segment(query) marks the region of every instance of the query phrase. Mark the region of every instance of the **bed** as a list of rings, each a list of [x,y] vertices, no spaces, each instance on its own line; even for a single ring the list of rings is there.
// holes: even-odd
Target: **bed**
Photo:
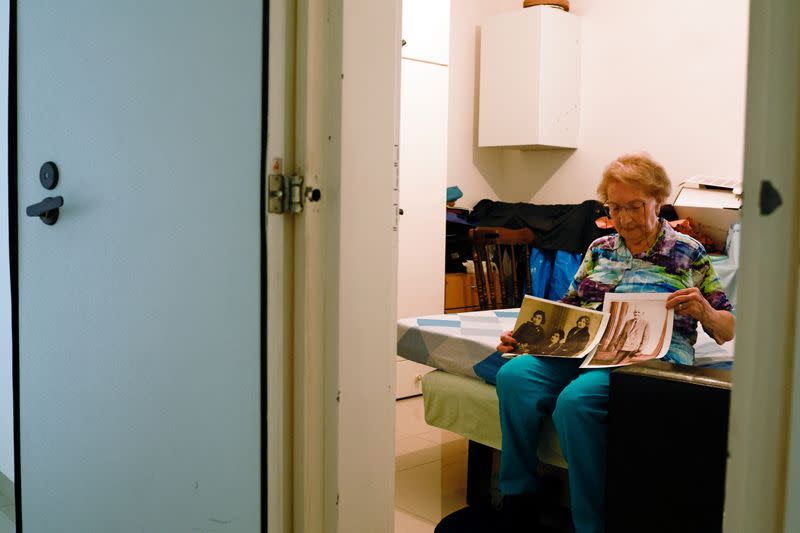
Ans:
[[[471,505],[496,502],[498,497],[496,469],[501,442],[498,402],[494,385],[497,371],[506,361],[495,350],[501,332],[513,330],[519,309],[505,309],[398,319],[398,335],[397,352],[399,356],[437,369],[421,378],[425,418],[427,424],[464,436],[469,442],[467,502]],[[679,400],[686,401],[707,393],[697,390],[719,390],[719,382],[729,381],[733,360],[734,342],[719,346],[699,327],[695,350],[695,369],[656,361],[647,362],[615,371],[618,383],[628,379],[638,382],[649,378],[643,377],[655,369],[663,375],[658,379],[680,383]],[[738,238],[738,225],[734,225],[729,233],[727,247],[734,255],[712,256],[713,265],[730,299],[735,305]],[[546,417],[537,453],[540,462],[563,472],[567,467],[552,421]],[[728,376],[709,388],[703,375],[719,371]],[[700,474],[701,479],[707,478],[722,493],[717,474]],[[721,512],[721,506],[710,506],[715,521]],[[711,453],[706,462],[711,465],[722,459]],[[727,421],[725,413],[712,415],[711,419]],[[684,429],[675,429],[679,435],[691,432]],[[705,489],[707,484],[695,484]]]
[[[502,331],[512,330],[518,313],[518,309],[480,311],[455,315],[438,315],[398,320],[398,355],[435,368],[421,379],[425,420],[430,425],[461,435],[468,440],[467,503],[472,506],[498,504],[500,497],[497,472],[500,451],[502,447],[498,401],[494,385],[494,376],[505,361],[494,349]],[[567,462],[562,453],[552,420],[548,417],[544,420],[537,455],[543,468],[560,479],[561,502],[569,501],[565,491]],[[720,347],[699,328],[695,364],[699,367],[725,370],[732,366],[732,344]],[[697,396],[697,385],[706,388],[692,368],[685,367],[680,371],[672,371],[674,381],[683,383],[684,390],[679,393],[680,400],[689,403]],[[709,475],[696,469],[691,474],[705,483],[696,483],[696,487],[712,487],[718,494],[723,492],[718,473]],[[641,368],[650,364],[679,367],[659,360],[623,368],[622,374],[635,374],[629,379],[642,380],[637,374],[650,370]],[[703,511],[704,520],[714,522],[721,513],[721,505],[708,505]],[[703,462],[710,465],[718,463],[720,454],[710,454]],[[678,514],[695,518],[699,515],[695,508]],[[618,496],[613,497],[609,508],[617,509]],[[698,433],[684,429],[676,429],[677,434]],[[711,418],[728,421],[724,413]],[[683,478],[690,474],[675,469]],[[561,509],[562,514],[569,503],[563,503]],[[626,516],[615,512],[614,516]]]
[[[398,356],[438,369],[423,376],[422,385],[425,419],[429,425],[447,430],[463,436],[471,441],[497,450],[501,448],[498,402],[494,386],[494,376],[505,361],[494,349],[502,332],[513,329],[519,309],[499,310],[437,315],[402,319],[398,320]],[[699,327],[695,353],[695,366],[729,369],[733,359],[733,343],[719,346]],[[566,469],[567,465],[561,452],[552,422],[546,419],[538,453],[541,462]]]

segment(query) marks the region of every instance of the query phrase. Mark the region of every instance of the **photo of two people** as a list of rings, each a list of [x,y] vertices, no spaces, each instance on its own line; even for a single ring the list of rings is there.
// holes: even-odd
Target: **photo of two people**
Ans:
[[[529,296],[525,296],[512,336],[518,343],[516,350],[506,355],[510,357],[526,354],[560,357],[582,357],[592,349],[596,343],[591,342],[604,325],[605,320],[604,313]]]

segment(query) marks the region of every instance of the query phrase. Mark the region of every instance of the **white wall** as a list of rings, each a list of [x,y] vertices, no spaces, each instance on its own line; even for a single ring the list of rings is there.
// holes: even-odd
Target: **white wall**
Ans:
[[[451,5],[450,50],[447,186],[460,186],[464,196],[456,203],[458,207],[472,208],[476,202],[483,198],[497,199],[503,192],[501,150],[490,148],[477,148],[477,127],[479,84],[479,26],[488,17],[496,13],[519,8],[522,4],[517,0],[454,0]]]
[[[581,19],[581,123],[578,149],[538,152],[476,147],[477,63],[475,36],[482,20],[490,14],[520,8],[520,2],[507,0],[462,0],[454,2],[451,44],[451,80],[448,184],[462,184],[466,194],[461,205],[471,207],[481,198],[540,203],[572,203],[595,197],[595,189],[604,166],[622,152],[645,150],[662,163],[676,186],[686,176],[701,174],[742,178],[748,14],[748,0],[713,0],[692,4],[691,9],[677,9],[673,3],[650,0],[572,0],[570,12]]]
[[[12,349],[8,237],[9,233],[8,222],[8,184],[7,173],[8,165],[7,138],[8,108],[7,104],[8,76],[8,44],[9,7],[7,1],[1,1],[0,6],[0,41],[2,48],[0,55],[0,126],[0,165],[0,218],[0,470],[9,480],[14,481],[13,416]]]

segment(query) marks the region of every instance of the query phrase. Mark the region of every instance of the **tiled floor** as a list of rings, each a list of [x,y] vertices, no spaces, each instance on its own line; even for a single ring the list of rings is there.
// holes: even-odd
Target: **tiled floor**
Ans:
[[[14,522],[15,510],[12,502],[2,494],[0,494],[0,533],[14,533],[15,529]]]
[[[396,401],[396,475],[395,498],[395,533],[432,533],[435,526],[442,517],[466,505],[467,441],[461,436],[429,426],[425,423],[421,396]]]

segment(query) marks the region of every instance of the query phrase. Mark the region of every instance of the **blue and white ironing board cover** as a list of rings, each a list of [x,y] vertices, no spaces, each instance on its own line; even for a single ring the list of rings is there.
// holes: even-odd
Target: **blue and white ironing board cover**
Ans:
[[[516,307],[511,309],[479,311],[456,314],[446,314],[398,319],[398,333],[397,352],[401,357],[455,374],[481,379],[472,368],[494,353],[502,332],[513,330],[519,311]]]

